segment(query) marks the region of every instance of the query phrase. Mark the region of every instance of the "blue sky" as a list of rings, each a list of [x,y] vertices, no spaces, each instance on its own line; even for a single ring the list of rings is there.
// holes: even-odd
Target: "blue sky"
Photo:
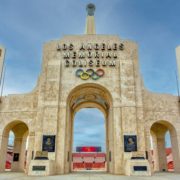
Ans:
[[[106,151],[105,146],[106,148],[106,144],[105,135],[106,134],[105,123],[104,114],[99,110],[95,108],[85,108],[87,109],[82,109],[76,113],[74,121],[74,139],[73,150],[75,151],[77,146],[100,146],[102,147],[102,151]]]
[[[180,27],[179,23],[180,11],[180,0],[165,0],[161,1],[147,0],[104,0],[100,1],[96,0],[89,1],[85,0],[51,0],[33,0],[29,1],[19,0],[0,0],[0,44],[4,45],[7,49],[6,60],[6,74],[4,94],[24,93],[30,91],[34,88],[41,70],[42,54],[42,47],[44,43],[54,39],[59,39],[66,34],[83,34],[85,27],[85,20],[86,14],[85,7],[87,3],[91,2],[96,5],[96,14],[95,12],[97,34],[115,34],[120,36],[120,38],[133,40],[137,42],[139,46],[140,71],[143,76],[145,86],[150,90],[155,92],[177,94],[175,75],[176,68],[175,47],[180,44]]]

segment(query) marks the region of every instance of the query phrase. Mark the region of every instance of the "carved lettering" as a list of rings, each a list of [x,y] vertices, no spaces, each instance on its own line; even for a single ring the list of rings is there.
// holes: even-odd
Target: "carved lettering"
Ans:
[[[116,61],[112,60],[114,61],[109,61],[109,66],[116,66]]]
[[[63,52],[64,59],[69,59],[70,57],[70,53],[68,52],[64,53]]]
[[[61,51],[62,52],[62,56],[65,61],[65,67],[71,67],[69,66],[76,67],[87,67],[85,66],[94,67],[101,67],[99,66],[107,67],[107,66],[111,67],[115,67],[118,56],[118,52],[116,51],[123,51],[124,49],[124,44],[122,43],[112,43],[107,44],[103,42],[104,43],[83,43],[78,47],[80,48],[75,48],[75,47],[72,43],[68,44],[58,44],[56,48],[57,51]]]

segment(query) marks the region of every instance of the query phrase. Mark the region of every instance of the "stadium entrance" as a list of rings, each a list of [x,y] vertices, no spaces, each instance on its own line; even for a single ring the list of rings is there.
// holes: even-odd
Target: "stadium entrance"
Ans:
[[[69,136],[69,133],[66,137],[67,148],[65,152],[67,152],[67,164],[69,171],[74,171],[73,167],[72,162],[75,161],[82,167],[81,170],[97,170],[96,165],[101,162],[101,166],[104,162],[104,166],[102,169],[106,171],[110,171],[112,167],[111,164],[111,151],[112,151],[110,147],[113,147],[112,121],[110,120],[112,115],[112,102],[110,93],[103,87],[99,85],[91,83],[91,84],[87,83],[87,84],[80,85],[73,89],[70,94],[67,102],[68,102],[69,105],[67,111],[67,116],[68,114],[67,121],[67,131],[65,132],[71,133]],[[84,152],[80,155],[79,153],[75,155],[73,152],[73,138],[77,138],[73,136],[73,132],[77,130],[78,129],[74,129],[74,125],[76,117],[76,113],[82,109],[86,109],[87,111],[87,108],[94,108],[98,109],[103,113],[105,121],[105,126],[104,131],[106,132],[104,136],[106,137],[106,156],[105,158],[105,154],[96,152],[101,150],[94,146],[88,147],[82,147],[78,151],[87,151],[89,150],[85,148],[89,148],[90,151],[95,151],[90,153]],[[93,163],[94,163],[97,162],[97,164],[93,166],[92,162]],[[85,158],[85,153],[86,153],[86,157]],[[85,141],[85,139],[81,140]],[[87,144],[84,145],[87,146]]]
[[[74,171],[106,171],[106,133],[105,120],[104,116],[102,112],[96,108],[83,108],[75,114],[73,129],[73,142],[72,165],[71,170]]]
[[[41,176],[60,174],[67,174],[73,171],[72,163],[75,159],[83,164],[83,169],[93,170],[96,163],[103,162],[105,156],[99,157],[100,153],[98,149],[99,144],[87,143],[79,144],[79,151],[83,151],[83,155],[79,159],[73,155],[74,131],[86,129],[86,126],[75,128],[76,118],[77,113],[84,108],[95,108],[101,111],[103,114],[105,125],[105,133],[106,155],[105,168],[106,172],[117,175],[119,174],[131,176],[150,176],[154,171],[158,170],[163,171],[167,170],[167,165],[164,145],[165,140],[164,136],[166,131],[170,132],[172,143],[172,152],[174,159],[174,172],[180,172],[180,126],[179,97],[165,94],[158,94],[148,91],[144,86],[142,78],[139,71],[138,46],[135,42],[122,39],[115,35],[97,35],[95,32],[95,24],[94,15],[95,7],[92,3],[85,8],[87,9],[86,34],[82,35],[67,35],[58,40],[54,40],[44,44],[43,49],[43,55],[42,70],[35,88],[32,92],[26,94],[12,95],[1,97],[0,110],[0,172],[4,171],[6,159],[8,138],[10,130],[14,132],[14,149],[9,154],[14,153],[12,166],[11,167],[12,171],[25,171],[28,175]],[[152,153],[150,136],[153,137],[155,159],[152,162]],[[97,155],[85,157],[89,149],[92,153]],[[25,144],[28,136],[27,159]],[[3,49],[1,49],[1,61],[2,57]],[[86,119],[90,116],[90,122],[92,117],[89,114]]]

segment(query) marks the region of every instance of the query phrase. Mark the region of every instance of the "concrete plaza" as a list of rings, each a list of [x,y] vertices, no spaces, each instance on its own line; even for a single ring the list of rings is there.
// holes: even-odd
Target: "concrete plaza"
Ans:
[[[180,174],[174,173],[157,173],[150,177],[141,176],[137,177],[133,176],[120,176],[103,173],[74,173],[66,175],[61,175],[49,176],[43,177],[45,176],[40,177],[28,176],[27,175],[23,173],[6,172],[0,174],[0,180],[33,180],[31,179],[37,180],[41,179],[48,180],[179,180],[180,178]]]

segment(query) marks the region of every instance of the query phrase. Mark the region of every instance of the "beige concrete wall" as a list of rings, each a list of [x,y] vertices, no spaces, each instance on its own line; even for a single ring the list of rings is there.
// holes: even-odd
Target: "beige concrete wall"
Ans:
[[[27,160],[27,167],[31,159],[32,151],[42,151],[42,135],[56,135],[56,152],[48,153],[49,159],[56,161],[56,168],[55,173],[60,174],[71,172],[70,163],[70,159],[68,162],[68,154],[71,155],[72,147],[73,119],[74,115],[69,97],[71,95],[74,100],[84,94],[84,97],[97,94],[104,100],[108,102],[109,106],[109,110],[105,110],[101,104],[94,102],[94,106],[99,108],[106,113],[107,139],[107,151],[111,152],[112,158],[111,162],[108,162],[108,171],[114,174],[124,174],[125,170],[124,163],[131,158],[132,154],[124,152],[123,135],[137,135],[138,143],[138,151],[141,152],[149,151],[150,156],[150,147],[149,142],[151,125],[156,122],[162,120],[167,121],[175,127],[177,134],[172,134],[172,139],[177,139],[173,141],[177,148],[174,153],[179,157],[180,140],[180,122],[178,98],[176,96],[159,94],[152,93],[144,89],[141,77],[139,72],[138,53],[138,48],[137,44],[131,41],[125,41],[116,36],[94,35],[84,35],[80,36],[66,36],[59,40],[46,43],[43,49],[43,57],[42,70],[35,89],[31,93],[19,95],[11,95],[3,98],[0,107],[0,142],[5,142],[3,134],[5,126],[18,119],[27,125],[29,133],[29,142]],[[56,50],[58,44],[74,44],[75,50],[83,43],[88,44],[86,42],[111,44],[112,43],[124,43],[124,50],[117,52],[116,67],[99,67],[104,69],[105,75],[96,81],[89,79],[84,81],[74,75],[78,67],[65,67],[63,56],[63,52]],[[5,149],[3,143],[1,143],[0,151],[4,153]],[[88,102],[79,107],[86,107]],[[87,87],[84,91],[79,87]],[[149,155],[149,163],[152,160]],[[96,70],[97,66],[92,68]]]
[[[89,35],[87,36],[68,36],[64,37],[61,41],[53,41],[49,43],[44,46],[44,53],[45,55],[43,60],[44,68],[44,77],[46,77],[46,80],[44,80],[44,89],[45,95],[43,103],[56,107],[58,103],[58,99],[60,99],[59,103],[62,108],[63,109],[68,107],[66,105],[68,96],[73,88],[78,86],[82,84],[91,83],[101,85],[107,89],[111,93],[113,101],[113,110],[114,112],[117,108],[119,112],[119,119],[116,112],[114,115],[114,123],[116,118],[119,125],[120,125],[118,129],[116,125],[114,128],[119,133],[121,128],[121,138],[117,137],[114,141],[115,145],[120,144],[120,149],[117,154],[113,148],[112,153],[113,159],[117,161],[113,167],[112,172],[119,174],[123,173],[122,162],[122,157],[129,158],[129,153],[123,154],[123,134],[127,134],[140,135],[143,139],[143,134],[141,130],[143,129],[143,124],[138,132],[137,127],[137,120],[143,121],[142,101],[141,88],[141,79],[139,75],[137,51],[137,46],[135,43],[128,41],[121,41],[118,37],[114,36],[93,36]],[[83,81],[75,76],[75,71],[79,68],[68,67],[67,69],[64,65],[64,60],[62,57],[62,52],[57,52],[56,50],[57,44],[67,43],[74,43],[76,48],[82,44],[88,42],[86,41],[91,41],[91,43],[111,43],[115,42],[118,43],[123,42],[125,46],[125,50],[118,53],[118,57],[116,67],[112,68],[108,67],[104,68],[105,72],[105,76],[97,81],[94,81],[90,79],[86,81]],[[60,161],[64,158],[66,162],[67,157],[67,153],[65,156],[62,151],[58,156],[62,155],[64,157],[59,157]],[[61,167],[61,171],[59,168],[59,172],[65,172],[64,167]],[[141,149],[145,146],[143,141],[141,141]],[[60,121],[64,121],[64,117],[68,116],[67,114],[60,117],[63,119]],[[69,165],[65,165],[65,169],[69,169]],[[44,127],[48,121],[47,121],[42,123]],[[65,135],[64,129],[60,132]],[[56,93],[60,91],[60,94]],[[59,110],[61,114],[61,108]],[[132,127],[131,124],[135,124]],[[117,158],[119,155],[119,160]],[[135,108],[138,106],[138,109]]]
[[[37,113],[37,98],[36,91],[32,91],[34,92],[27,94],[15,95],[11,95],[3,97],[0,104],[0,130],[1,138],[0,142],[2,142],[0,148],[1,153],[0,164],[1,164],[0,171],[4,171],[5,165],[7,146],[9,134],[10,130],[13,130],[14,126],[16,126],[16,124],[21,122],[26,124],[28,128],[29,132],[35,132],[36,126],[35,128],[35,124]],[[25,146],[26,142],[26,137],[24,140],[22,136],[22,134],[18,135],[19,133],[23,133],[23,129],[19,128],[18,130],[15,130],[16,134],[14,148],[13,152],[16,153],[20,153],[20,158],[18,162],[14,162],[12,165],[12,171],[24,171]],[[31,159],[30,157],[27,161],[27,167]],[[31,140],[28,145],[31,146]]]
[[[171,138],[173,157],[175,157],[174,161],[175,165],[175,171],[178,172],[180,171],[179,165],[180,159],[180,150],[179,146],[180,142],[178,139],[180,132],[180,108],[179,100],[177,96],[162,94],[157,94],[144,90],[143,94],[144,102],[143,100],[144,108],[144,115],[146,135],[147,135],[146,141],[149,141],[149,130],[151,129],[153,124],[159,123],[163,125],[166,129],[166,131],[169,130]],[[160,131],[164,134],[159,135],[156,133],[159,133],[159,129],[163,130],[163,128],[156,128],[156,131],[154,131],[157,135],[157,144],[159,160],[159,167],[155,169],[160,169],[158,170],[166,169],[165,166],[166,161],[165,158],[165,154],[163,156],[163,151],[165,152],[165,147],[164,143],[165,139],[165,131]],[[150,153],[150,145],[148,148]]]

